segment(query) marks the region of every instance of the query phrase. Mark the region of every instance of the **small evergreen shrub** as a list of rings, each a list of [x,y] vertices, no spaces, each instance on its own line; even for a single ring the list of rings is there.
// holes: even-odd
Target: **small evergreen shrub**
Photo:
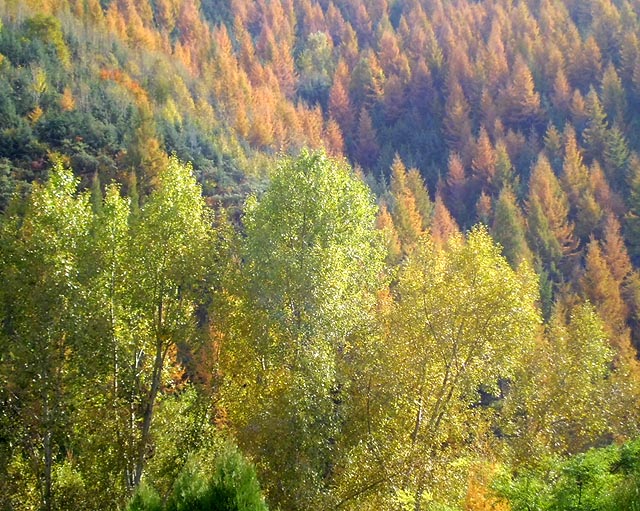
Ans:
[[[177,478],[171,493],[165,504],[154,490],[144,484],[140,487],[128,506],[127,511],[268,511],[262,495],[254,467],[238,450],[232,447],[226,447],[212,461],[206,457],[194,456],[187,463]]]

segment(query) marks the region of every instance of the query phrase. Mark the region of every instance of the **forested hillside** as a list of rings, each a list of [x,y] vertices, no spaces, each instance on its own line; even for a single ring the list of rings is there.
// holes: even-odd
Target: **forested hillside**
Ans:
[[[635,509],[640,503],[640,156],[640,2],[629,0],[0,0],[0,481],[0,510],[125,509],[228,509],[467,510]]]

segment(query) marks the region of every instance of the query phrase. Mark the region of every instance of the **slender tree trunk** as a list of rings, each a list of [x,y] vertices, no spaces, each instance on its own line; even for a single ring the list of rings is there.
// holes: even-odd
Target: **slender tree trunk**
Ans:
[[[160,339],[156,342],[156,351],[152,376],[152,382],[144,412],[142,429],[134,478],[134,487],[138,486],[140,482],[145,463],[145,456],[148,443],[149,443],[151,426],[156,398],[159,390],[166,349]]]
[[[134,352],[133,356],[132,365],[134,377],[134,381],[129,394],[129,403],[128,435],[126,448],[127,478],[127,484],[130,491],[136,487],[136,478],[135,471],[137,458],[136,443],[137,429],[136,425],[137,413],[135,404],[137,395],[136,393],[140,388],[140,367],[143,356],[143,351],[139,349]]]
[[[52,505],[52,457],[52,449],[51,442],[52,438],[51,425],[51,413],[49,401],[49,397],[45,392],[43,403],[44,434],[43,439],[44,471],[44,482],[42,507],[44,511],[51,511]]]
[[[425,482],[425,477],[423,472],[420,476],[417,489],[416,491],[414,511],[421,511],[421,504],[422,496],[424,492]]]

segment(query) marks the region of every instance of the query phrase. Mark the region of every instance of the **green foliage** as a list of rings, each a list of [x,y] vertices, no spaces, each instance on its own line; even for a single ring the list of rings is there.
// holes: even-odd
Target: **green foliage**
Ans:
[[[375,298],[374,294],[383,265],[383,247],[375,225],[376,207],[368,190],[344,162],[328,158],[324,153],[303,151],[299,158],[284,158],[273,172],[269,187],[260,200],[251,197],[245,209],[246,238],[244,242],[239,294],[241,307],[236,307],[235,320],[229,324],[230,338],[222,355],[222,371],[233,376],[226,381],[225,403],[236,426],[241,446],[256,458],[272,502],[294,509],[317,505],[322,501],[331,472],[333,449],[341,421],[341,388],[345,383],[339,372],[342,358],[352,351],[354,338],[370,321]]]
[[[8,160],[2,159],[0,162],[0,212],[4,211],[7,206],[16,186],[16,182],[11,174],[11,167]]]
[[[566,312],[557,306],[550,318],[544,338],[537,340],[534,350],[528,353],[507,397],[504,408],[502,428],[510,439],[509,443],[515,464],[527,466],[553,453],[575,453],[594,445],[597,440],[612,432],[613,424],[608,424],[611,410],[610,397],[613,392],[611,369],[613,354],[606,337],[603,324],[592,305],[586,303]]]
[[[325,108],[327,107],[328,98],[328,94],[334,69],[331,40],[325,32],[316,32],[308,37],[304,48],[299,55],[297,62],[297,66],[301,77],[298,86],[298,94],[310,104],[319,103]]]
[[[236,449],[227,445],[213,457],[203,454],[192,456],[175,480],[172,491],[165,505],[156,491],[143,483],[127,506],[128,511],[267,511],[253,465]]]
[[[345,163],[328,158],[325,154],[303,151],[298,158],[284,158],[273,173],[268,190],[258,202],[254,197],[248,201],[245,213],[246,239],[245,248],[249,291],[257,309],[265,312],[273,323],[290,341],[283,340],[278,350],[278,364],[296,365],[296,358],[305,342],[317,343],[315,356],[327,362],[330,355],[325,350],[335,346],[361,322],[360,314],[373,302],[370,292],[382,265],[378,236],[374,228],[376,207],[366,185],[354,176]]]
[[[225,511],[267,511],[253,465],[245,459],[239,451],[228,446],[216,456],[213,468],[213,473],[207,477],[202,465],[188,465],[175,483],[172,497],[168,500],[167,511],[196,511],[200,510]]]
[[[602,106],[598,95],[592,87],[587,97],[587,108],[588,118],[587,125],[583,132],[583,137],[587,151],[587,156],[591,157],[604,155],[608,137],[608,124],[606,118],[606,114]]]
[[[25,21],[25,30],[28,37],[41,39],[43,43],[51,45],[56,49],[57,55],[61,63],[66,67],[70,67],[70,53],[63,36],[60,22],[57,18],[43,14],[37,14]]]
[[[531,262],[532,257],[526,241],[524,220],[515,200],[515,196],[509,187],[505,187],[501,192],[498,200],[496,204],[492,230],[495,241],[503,247],[503,253],[509,262],[513,267],[517,267],[523,261]]]
[[[607,134],[606,145],[604,152],[604,159],[605,167],[608,176],[609,182],[614,189],[623,190],[625,185],[625,180],[627,175],[630,156],[629,148],[624,136],[618,127],[614,126]]]
[[[154,473],[159,482],[173,475],[166,466],[181,466],[189,452],[206,444],[211,436],[210,407],[200,414],[201,404],[187,389],[164,405],[157,424],[158,439],[152,424],[157,404],[165,392],[181,383],[182,371],[178,357],[178,345],[197,346],[198,336],[195,313],[208,273],[207,259],[212,240],[211,217],[189,168],[172,159],[169,166],[160,173],[158,189],[150,196],[136,219],[130,223],[130,202],[120,196],[119,186],[109,185],[103,199],[99,188],[90,193],[77,193],[78,182],[69,170],[56,165],[46,185],[35,184],[24,205],[16,201],[2,218],[0,237],[1,258],[0,273],[9,286],[0,294],[2,328],[0,364],[3,410],[0,423],[2,438],[8,438],[7,455],[10,460],[29,459],[29,470],[20,478],[6,467],[7,490],[18,495],[26,493],[29,481],[36,480],[42,506],[50,509],[77,508],[98,509],[121,504],[124,494],[140,480],[152,445],[160,450],[154,458]],[[165,413],[187,414],[171,425]],[[89,500],[89,488],[97,494]]]
[[[163,511],[164,506],[161,498],[155,490],[143,482],[140,485],[127,507],[127,511]]]
[[[527,470],[514,474],[505,469],[494,481],[494,489],[499,496],[507,500],[512,511],[540,511],[585,510],[596,511],[635,510],[640,508],[640,468],[639,441],[635,440],[626,444],[591,450],[566,459],[556,458],[549,458],[535,470]]]
[[[159,402],[154,418],[153,429],[153,442],[156,454],[149,460],[145,470],[145,479],[153,482],[154,487],[163,495],[169,494],[176,479],[194,452],[215,451],[220,448],[220,442],[214,421],[215,405],[209,397],[199,392],[193,384],[178,392],[165,397]]]
[[[555,471],[553,489],[537,469],[549,455],[582,452],[589,446],[635,433],[640,371],[628,338],[640,339],[634,271],[607,253],[597,258],[605,217],[621,216],[635,263],[640,259],[640,125],[640,78],[637,1],[382,1],[120,0],[0,0],[0,233],[0,508],[120,510],[141,481],[138,506],[162,508],[181,472],[176,491],[230,505],[241,480],[192,453],[215,450],[218,428],[226,428],[255,460],[271,501],[283,509],[477,509],[465,493],[474,458],[508,459],[525,479],[517,490],[532,506],[597,507],[598,490],[620,499],[610,509],[632,509],[639,484],[631,472],[609,486],[604,463],[584,456]],[[387,169],[397,153],[413,169],[391,180],[391,211],[379,222],[395,252],[384,269],[382,237],[374,228],[375,200],[344,162],[316,152],[274,157],[324,145],[373,172],[363,179],[383,191]],[[445,241],[455,222],[442,213],[449,208],[463,227],[483,218],[509,263],[482,229]],[[214,233],[209,207],[222,205],[231,212]],[[538,294],[548,324],[539,330]],[[394,276],[389,289],[380,290],[382,274]],[[578,290],[598,307],[579,304]],[[77,178],[59,167],[58,160],[71,165]],[[401,255],[393,225],[405,244]],[[435,209],[424,181],[438,198]],[[600,278],[619,268],[614,281]],[[265,179],[277,158],[270,185]]]
[[[35,185],[24,207],[24,212],[9,211],[3,219],[0,240],[3,255],[0,273],[7,286],[2,295],[3,334],[1,338],[0,372],[16,376],[6,376],[12,388],[3,392],[10,412],[20,419],[22,427],[14,433],[8,433],[15,447],[10,456],[20,456],[25,447],[24,456],[30,458],[32,474],[37,478],[43,505],[50,508],[54,503],[54,463],[64,454],[70,427],[69,414],[72,407],[72,366],[69,355],[80,343],[83,322],[80,303],[83,297],[80,274],[82,255],[87,243],[91,218],[88,195],[77,195],[77,181],[69,170],[57,164],[46,185]],[[37,439],[36,448],[27,447],[33,439]]]
[[[71,509],[79,511],[84,511],[91,508],[90,504],[89,492],[83,479],[82,474],[68,461],[57,466],[53,475],[54,480],[53,487],[54,494],[57,495],[53,509],[61,511],[65,511]]]
[[[179,345],[195,343],[197,337],[196,312],[208,271],[208,256],[212,240],[211,217],[190,166],[182,164],[173,156],[158,176],[158,187],[148,198],[133,226],[130,248],[125,260],[127,274],[130,278],[123,304],[125,308],[123,336],[119,340],[125,344],[124,359],[128,361],[128,384],[132,386],[135,397],[142,405],[135,414],[141,425],[139,439],[136,431],[132,431],[136,454],[132,469],[133,479],[129,484],[138,485],[146,462],[146,452],[151,442],[151,429],[156,403],[163,387],[172,385],[178,375],[172,375],[172,368],[179,373],[175,359]]]

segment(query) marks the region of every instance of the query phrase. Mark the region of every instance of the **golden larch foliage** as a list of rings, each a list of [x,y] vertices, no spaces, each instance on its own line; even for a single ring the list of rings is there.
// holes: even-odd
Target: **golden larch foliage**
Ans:
[[[345,148],[343,135],[339,125],[334,119],[330,118],[326,123],[323,137],[325,142],[325,146],[329,154],[336,157],[343,156]]]
[[[491,482],[498,469],[496,464],[485,462],[483,463],[476,463],[471,466],[469,472],[467,492],[464,507],[465,511],[510,511],[510,506],[507,502],[495,496],[491,490]]]
[[[487,188],[492,185],[495,176],[496,168],[496,156],[494,148],[490,140],[486,128],[482,126],[474,149],[474,153],[471,166],[473,171],[473,176],[478,182],[479,186],[483,189]]]
[[[574,252],[577,247],[577,241],[574,235],[574,225],[568,220],[569,208],[568,199],[553,171],[545,155],[541,153],[531,175],[529,185],[529,197],[527,205],[528,214],[531,215],[532,211],[536,210],[543,214],[562,254],[566,256]]]
[[[65,87],[64,91],[60,99],[60,106],[63,111],[71,111],[75,109],[75,102],[72,91],[69,87]]]
[[[438,194],[435,199],[434,216],[431,227],[431,233],[432,239],[436,246],[443,247],[451,237],[460,234],[460,230],[456,222],[451,215],[444,203],[441,196]]]
[[[592,238],[588,245],[585,260],[585,270],[580,282],[582,294],[594,304],[601,318],[606,319],[605,327],[612,338],[613,343],[619,345],[626,336],[626,319],[628,311],[620,292],[620,288],[610,269],[604,256],[599,242]]]
[[[401,243],[392,218],[387,207],[386,202],[383,201],[380,206],[376,222],[376,228],[383,232],[384,241],[387,251],[386,259],[388,264],[393,265],[400,261],[402,253]]]
[[[403,251],[406,255],[412,251],[422,232],[423,219],[417,208],[415,196],[407,185],[407,175],[406,168],[398,155],[396,153],[391,169],[391,195],[393,199],[392,215],[402,246]]]
[[[620,223],[614,214],[610,213],[606,217],[603,236],[603,254],[613,277],[618,285],[622,285],[626,278],[632,273],[633,269],[624,241],[621,234],[621,228]]]

